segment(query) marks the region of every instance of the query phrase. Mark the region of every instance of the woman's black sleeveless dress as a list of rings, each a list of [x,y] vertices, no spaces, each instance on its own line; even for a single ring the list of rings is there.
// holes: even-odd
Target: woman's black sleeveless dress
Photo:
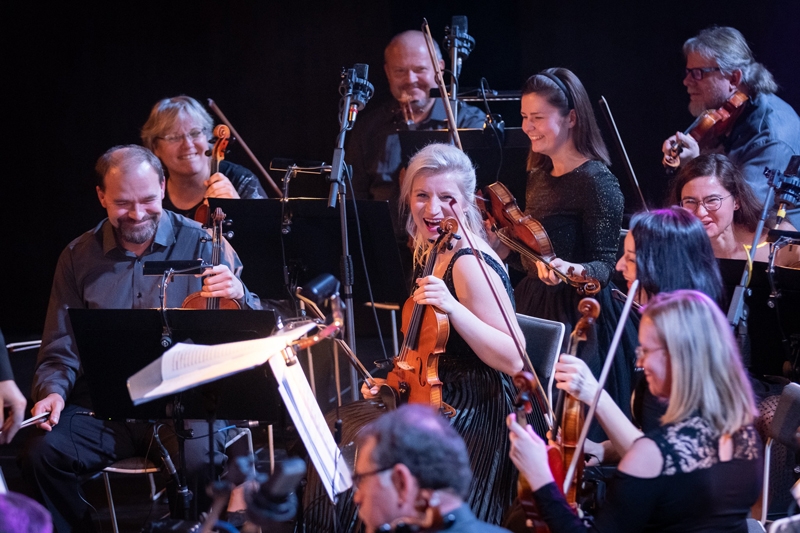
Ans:
[[[500,524],[504,512],[511,504],[516,494],[517,472],[508,456],[509,447],[508,432],[505,423],[506,416],[513,411],[513,402],[516,392],[510,376],[486,365],[452,327],[445,351],[439,358],[439,376],[443,383],[443,401],[455,408],[457,413],[449,422],[464,440],[469,454],[473,475],[467,502],[479,519],[494,524]],[[315,472],[311,472],[304,497],[304,518],[307,531],[333,531],[331,503]],[[342,444],[352,443],[365,425],[386,410],[378,401],[362,400],[340,407],[340,415],[343,421]],[[337,532],[358,531],[357,510],[352,501],[352,491],[339,495],[336,514]],[[452,269],[456,261],[463,256],[472,253],[472,249],[461,249],[452,258],[442,279],[450,291],[458,300],[453,281]],[[482,254],[484,261],[500,276],[513,303],[513,291],[505,269],[490,256]],[[546,430],[544,419],[540,413],[534,413],[529,420],[538,433],[543,435]]]

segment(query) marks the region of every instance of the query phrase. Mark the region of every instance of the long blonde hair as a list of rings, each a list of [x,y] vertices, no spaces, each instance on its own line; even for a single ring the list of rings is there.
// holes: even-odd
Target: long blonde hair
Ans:
[[[649,318],[655,327],[660,341],[666,347],[672,376],[668,408],[661,420],[662,424],[679,422],[697,412],[722,434],[733,433],[743,426],[750,424],[757,413],[751,386],[742,363],[740,354],[729,324],[717,305],[706,295],[696,290],[678,290],[656,295],[648,302],[643,318]]]
[[[485,240],[486,236],[481,215],[475,203],[476,176],[474,167],[468,156],[454,146],[437,143],[431,143],[411,157],[400,191],[402,200],[400,208],[400,217],[406,217],[406,229],[414,242],[414,262],[420,264],[424,262],[431,244],[420,233],[409,210],[414,180],[418,177],[428,177],[436,175],[446,175],[457,187],[463,199],[459,204],[464,212],[464,216],[467,228],[460,228],[469,231]]]

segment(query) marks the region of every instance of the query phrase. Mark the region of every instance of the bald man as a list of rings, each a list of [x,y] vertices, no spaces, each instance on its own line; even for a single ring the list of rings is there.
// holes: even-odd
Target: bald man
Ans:
[[[430,98],[429,90],[436,87],[435,72],[422,31],[406,31],[395,36],[386,48],[384,69],[393,98],[375,106],[368,106],[363,116],[359,118],[349,138],[346,154],[347,162],[353,166],[353,189],[358,199],[388,200],[398,242],[404,243],[408,237],[398,216],[399,182],[400,169],[405,163],[401,158],[401,147],[397,132],[403,130],[439,130],[448,128],[444,105],[440,98]],[[485,114],[477,108],[459,103],[457,124],[458,128],[483,128]],[[440,50],[436,44],[440,68],[444,68]]]

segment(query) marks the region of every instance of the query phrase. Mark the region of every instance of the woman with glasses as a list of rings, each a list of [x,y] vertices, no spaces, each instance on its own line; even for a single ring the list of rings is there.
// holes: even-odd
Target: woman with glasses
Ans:
[[[160,100],[153,107],[141,133],[143,145],[151,150],[162,161],[167,179],[163,207],[193,219],[198,207],[208,198],[234,198],[257,199],[267,197],[257,177],[246,168],[223,160],[220,164],[218,172],[211,176],[211,148],[213,144],[212,132],[214,125],[210,116],[200,103],[187,95]]]
[[[597,412],[598,419],[623,457],[609,487],[606,502],[595,517],[591,530],[605,532],[658,531],[662,532],[713,531],[747,532],[746,518],[761,489],[760,441],[752,422],[757,413],[751,388],[727,320],[715,302],[699,291],[681,290],[657,295],[648,303],[641,321],[636,365],[642,368],[651,394],[667,401],[667,408],[658,427],[643,434],[631,424],[607,393],[602,393]],[[556,485],[548,466],[546,445],[536,434],[509,422],[512,461],[530,482],[537,505],[552,532],[583,532],[588,528],[570,509]],[[557,372],[558,387],[586,402],[592,401],[596,389],[579,385],[586,374]]]
[[[763,206],[755,196],[739,170],[726,156],[719,154],[705,154],[694,159],[680,170],[673,185],[672,200],[694,214],[702,223],[710,240],[715,256],[722,259],[745,259],[752,244]],[[800,265],[800,247],[785,247],[779,251],[775,265],[783,266]],[[774,227],[774,213],[766,223],[755,254],[755,261],[768,262],[769,246],[766,242],[767,230]],[[790,223],[783,220],[778,229],[796,231]]]

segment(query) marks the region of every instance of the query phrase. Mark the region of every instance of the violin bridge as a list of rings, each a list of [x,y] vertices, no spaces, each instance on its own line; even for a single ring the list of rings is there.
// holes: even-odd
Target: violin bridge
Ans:
[[[402,370],[410,371],[414,370],[414,367],[408,363],[404,361],[397,361],[396,364],[399,368],[404,369]]]

